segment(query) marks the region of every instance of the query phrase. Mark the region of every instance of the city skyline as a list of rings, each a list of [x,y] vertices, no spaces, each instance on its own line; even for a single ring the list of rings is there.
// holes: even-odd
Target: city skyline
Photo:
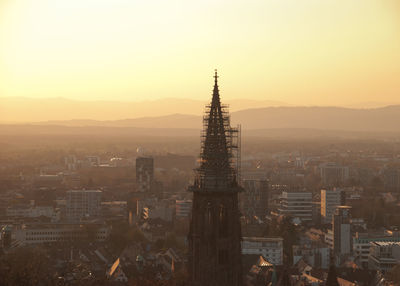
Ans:
[[[0,285],[15,286],[59,285],[200,286],[400,286],[400,80],[400,0],[254,0],[250,1],[106,0],[2,0],[0,7]]]

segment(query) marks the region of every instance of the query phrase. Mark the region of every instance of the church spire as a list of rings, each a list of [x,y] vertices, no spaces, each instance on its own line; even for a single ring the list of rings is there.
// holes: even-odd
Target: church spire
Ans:
[[[214,79],[214,86],[211,104],[207,106],[206,114],[203,119],[204,126],[203,135],[201,157],[201,165],[198,171],[200,184],[204,187],[209,190],[225,189],[233,184],[235,180],[234,170],[231,165],[231,160],[232,156],[231,149],[230,119],[225,106],[221,105],[218,83],[218,75],[217,70],[215,70]]]
[[[218,79],[219,77],[217,71],[217,69],[215,69],[214,80],[213,96],[212,97],[211,106],[213,106],[217,108],[221,106],[220,99],[218,83]]]
[[[330,257],[330,265],[327,278],[325,285],[328,286],[339,286],[339,284],[337,280],[337,276],[336,269],[335,265],[334,258],[332,251],[331,250]]]
[[[193,194],[192,213],[188,239],[189,243],[189,254],[188,258],[189,274],[191,285],[202,286],[219,285],[242,286],[241,237],[240,212],[238,206],[238,193],[241,189],[236,183],[235,171],[233,167],[232,150],[234,146],[232,139],[233,130],[230,126],[229,117],[225,107],[221,105],[218,84],[218,75],[215,70],[214,81],[214,86],[211,103],[207,107],[203,120],[204,128],[202,133],[200,166],[197,170],[194,185],[188,188]]]

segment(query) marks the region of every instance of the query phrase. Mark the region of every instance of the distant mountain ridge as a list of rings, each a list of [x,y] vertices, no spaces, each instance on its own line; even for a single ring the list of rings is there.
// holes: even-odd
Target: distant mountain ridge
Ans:
[[[99,101],[80,101],[61,98],[38,99],[20,98],[0,98],[0,124],[16,123],[48,126],[91,127],[112,127],[174,129],[200,129],[202,125],[202,118],[205,102],[198,100],[171,98],[138,102]],[[292,106],[282,102],[264,100],[264,101],[241,99],[227,101],[231,113],[232,125],[241,124],[244,130],[289,129],[304,129],[373,132],[400,132],[400,105],[393,105],[375,108],[358,108],[311,106]],[[150,117],[142,114],[155,114]]]
[[[400,132],[400,105],[394,105],[381,108],[367,109],[357,109],[338,107],[278,107],[256,108],[237,111],[231,113],[231,119],[232,125],[241,124],[244,130],[271,129],[306,129],[329,130],[357,131],[368,132]],[[51,121],[34,123],[38,125],[88,126],[125,127],[146,128],[201,129],[202,117],[193,115],[181,114],[172,114],[172,115],[153,117],[147,117],[110,121],[79,120],[63,121]]]
[[[85,119],[61,120],[54,120],[41,122],[31,123],[34,125],[51,125],[68,126],[75,127],[79,126],[116,127],[125,127],[148,128],[177,128],[198,129],[201,127],[200,123],[201,119],[200,116],[191,115],[183,114],[172,114],[170,115],[154,117],[143,117],[130,119],[114,120],[110,120],[106,121]]]
[[[248,126],[252,129],[279,128],[306,128],[328,130],[365,131],[400,132],[400,105],[393,105],[380,108],[366,109],[360,109],[337,107],[275,107],[244,110],[233,113],[232,117],[234,124],[239,122],[244,126]]]
[[[53,120],[72,120],[86,118],[92,120],[120,120],[126,118],[136,118],[150,116],[158,117],[173,114],[187,114],[198,115],[203,113],[205,105],[208,99],[204,101],[181,98],[166,98],[155,100],[123,102],[121,101],[81,101],[62,98],[45,98],[37,99],[18,97],[0,97],[0,123],[24,123]],[[279,101],[265,100],[231,99],[223,102],[229,104],[231,111],[235,111],[248,108],[274,106],[287,106],[288,104]]]

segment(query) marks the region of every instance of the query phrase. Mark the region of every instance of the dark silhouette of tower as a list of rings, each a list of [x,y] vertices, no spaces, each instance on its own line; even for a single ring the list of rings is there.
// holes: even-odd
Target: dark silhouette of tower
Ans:
[[[330,256],[330,265],[327,278],[325,285],[328,286],[339,286],[339,284],[337,280],[337,276],[335,264],[334,259],[334,255],[331,251]]]
[[[192,213],[189,236],[189,271],[191,285],[200,286],[242,286],[241,237],[240,216],[238,206],[238,193],[242,190],[237,181],[236,171],[233,165],[233,150],[235,146],[227,108],[220,103],[217,72],[215,71],[215,82],[211,104],[207,108],[204,118],[204,127],[202,136],[201,157],[200,167],[196,171],[195,183],[189,189],[193,194]]]

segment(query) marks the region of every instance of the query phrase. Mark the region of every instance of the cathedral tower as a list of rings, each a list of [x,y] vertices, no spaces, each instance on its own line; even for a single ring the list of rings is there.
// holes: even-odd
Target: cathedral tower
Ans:
[[[230,126],[230,119],[225,106],[221,105],[218,86],[218,75],[215,71],[215,82],[211,104],[207,106],[206,113],[203,120],[204,124],[202,139],[200,167],[196,171],[195,183],[189,189],[193,194],[192,213],[189,236],[189,269],[191,286],[242,286],[241,246],[241,237],[240,216],[238,206],[238,193],[242,190],[237,181],[237,173],[233,165],[233,151],[235,147],[233,141],[233,130]]]

